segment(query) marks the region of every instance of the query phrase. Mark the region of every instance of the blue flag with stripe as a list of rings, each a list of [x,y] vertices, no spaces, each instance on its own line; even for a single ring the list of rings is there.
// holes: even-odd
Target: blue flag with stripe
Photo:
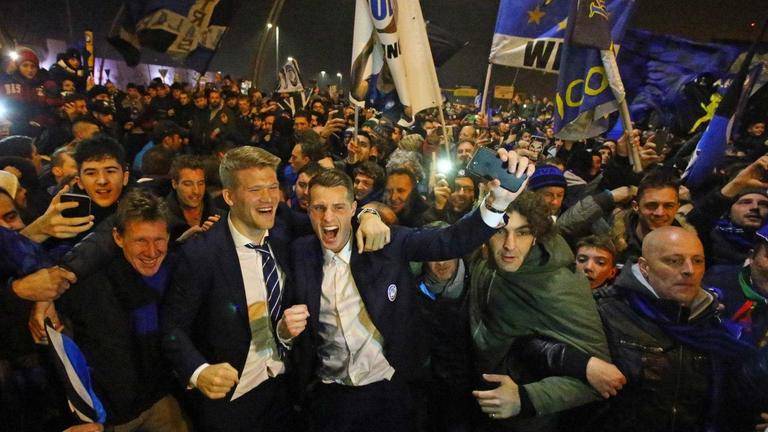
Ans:
[[[609,126],[608,115],[618,110],[619,104],[624,97],[624,91],[613,52],[609,49],[601,49],[621,38],[634,6],[634,0],[615,0],[605,9],[605,2],[593,0],[573,0],[568,20],[566,37],[561,60],[561,66],[555,103],[555,129],[558,137],[570,140],[580,140],[596,136],[607,130]],[[604,22],[611,19],[610,35]]]
[[[94,422],[104,424],[107,419],[106,411],[102,403],[94,391],[87,362],[83,353],[71,338],[54,329],[50,319],[46,319],[45,327],[48,338],[48,347],[54,360],[54,365],[64,386],[68,402],[73,412],[84,422]]]
[[[556,73],[561,69],[561,56],[569,9],[569,0],[501,0],[498,13],[489,59],[489,63]],[[623,30],[627,21],[633,0],[614,0],[607,2],[600,0],[591,3],[607,3],[610,27],[615,30]],[[611,31],[615,42],[618,38],[615,31]]]
[[[141,59],[141,48],[146,47],[168,55],[199,72],[205,72],[239,4],[237,0],[130,0],[124,2],[113,22],[108,40],[121,54],[129,66],[138,65]]]

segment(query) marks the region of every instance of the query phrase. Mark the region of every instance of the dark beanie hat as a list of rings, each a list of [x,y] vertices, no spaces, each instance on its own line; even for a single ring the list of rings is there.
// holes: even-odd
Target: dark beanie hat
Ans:
[[[536,167],[536,170],[529,180],[528,189],[534,191],[547,187],[561,187],[565,189],[567,187],[567,183],[563,174],[558,167],[547,165]]]
[[[735,202],[745,195],[752,194],[758,194],[762,195],[768,199],[768,189],[762,188],[752,187],[750,188],[746,188],[742,190],[733,198],[732,202],[736,203]]]
[[[64,53],[62,57],[65,60],[74,58],[79,59],[81,58],[80,52],[75,48],[68,48]]]

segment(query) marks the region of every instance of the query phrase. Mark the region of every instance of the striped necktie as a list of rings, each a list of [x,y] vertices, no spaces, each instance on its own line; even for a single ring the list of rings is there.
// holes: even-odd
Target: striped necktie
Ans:
[[[267,292],[267,301],[269,309],[269,313],[273,328],[274,329],[280,317],[281,309],[282,292],[280,286],[276,262],[271,254],[268,245],[266,238],[262,245],[256,245],[252,243],[247,244],[246,247],[256,250],[261,254],[262,262],[262,270]]]

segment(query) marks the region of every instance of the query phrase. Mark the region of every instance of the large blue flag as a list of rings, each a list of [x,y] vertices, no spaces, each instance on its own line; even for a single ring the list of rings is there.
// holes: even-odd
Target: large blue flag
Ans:
[[[606,9],[605,2],[596,0],[573,0],[568,20],[566,38],[562,49],[561,66],[556,97],[555,128],[558,137],[570,140],[580,140],[596,136],[607,130],[609,126],[608,115],[617,111],[624,97],[624,90],[611,46],[612,42],[621,38],[634,5],[634,0],[615,0]],[[613,21],[611,28],[606,24],[610,16]]]
[[[633,121],[645,124],[653,113],[656,118],[655,127],[669,127],[677,135],[692,133],[703,130],[713,113],[710,86],[716,80],[727,77],[728,68],[743,50],[731,45],[695,42],[669,35],[656,35],[646,31],[629,30],[623,38],[618,60]]]
[[[136,66],[140,61],[140,48],[146,47],[169,55],[198,72],[205,72],[239,4],[238,0],[128,0],[123,3],[113,23],[108,40],[122,55],[129,66]]]
[[[569,0],[501,0],[489,58],[490,63],[508,66],[540,70],[557,73],[560,69],[562,49],[569,9]],[[626,24],[634,0],[613,0],[608,3],[607,8],[613,39],[617,41]],[[607,3],[602,0],[589,2],[597,5]]]
[[[725,154],[733,130],[733,126],[741,115],[754,86],[763,69],[763,64],[757,64],[749,70],[749,65],[755,52],[751,50],[747,54],[746,59],[733,79],[728,82],[724,89],[724,93],[715,113],[701,137],[682,177],[683,181],[688,188],[695,191],[704,187]]]

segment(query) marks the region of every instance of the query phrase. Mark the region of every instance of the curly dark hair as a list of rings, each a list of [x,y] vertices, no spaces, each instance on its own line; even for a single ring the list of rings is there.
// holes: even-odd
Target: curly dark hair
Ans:
[[[542,238],[555,235],[557,230],[553,220],[550,215],[547,204],[543,200],[541,196],[531,191],[525,191],[514,200],[506,209],[507,213],[517,212],[527,220],[532,232],[536,238]]]

